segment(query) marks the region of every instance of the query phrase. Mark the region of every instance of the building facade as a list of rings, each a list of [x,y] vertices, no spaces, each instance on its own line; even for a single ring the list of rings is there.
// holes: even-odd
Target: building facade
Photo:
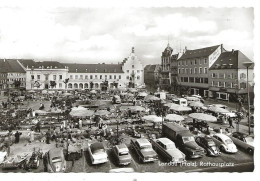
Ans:
[[[123,61],[122,65],[122,69],[125,74],[126,78],[126,82],[125,83],[126,87],[139,87],[143,85],[144,85],[144,68],[141,62],[135,54],[134,46],[133,48],[132,46],[132,51],[128,58],[125,58]]]
[[[106,82],[107,84],[106,88],[116,88],[125,87],[126,80],[124,72],[122,70],[122,65],[120,64],[108,64],[102,63],[104,64],[64,64],[68,70],[68,75],[67,77],[69,78],[68,85],[67,89],[102,89],[105,85]]]
[[[225,51],[222,45],[219,45],[215,46],[204,48],[193,50],[187,50],[186,48],[183,54],[178,60],[178,84],[180,88],[180,92],[183,94],[198,94],[202,96],[208,97],[209,95],[209,90],[208,92],[209,86],[209,67],[211,67],[218,58],[219,57],[221,53]]]
[[[159,77],[160,77],[159,75],[161,67],[161,65],[157,64],[155,65],[146,65],[144,69],[144,82],[146,86],[149,90],[156,90],[158,88],[159,84]]]
[[[247,90],[247,68],[242,63],[249,62],[253,62],[244,55],[241,51],[237,50],[236,51],[232,50],[233,51],[223,52],[209,69],[210,74],[209,79],[210,88],[209,86],[210,93],[210,97],[218,99],[236,101],[238,96],[242,96],[246,98]],[[250,92],[253,92],[253,84],[254,86],[253,79],[254,79],[253,66],[248,68],[248,74],[249,86]]]

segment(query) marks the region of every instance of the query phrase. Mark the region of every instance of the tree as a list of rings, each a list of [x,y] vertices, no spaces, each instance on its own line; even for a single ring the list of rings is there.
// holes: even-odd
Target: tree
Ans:
[[[65,89],[67,89],[67,83],[69,82],[69,78],[68,78],[63,81],[65,84]]]
[[[52,88],[56,87],[57,83],[54,81],[50,81],[50,87]]]
[[[15,87],[15,88],[19,88],[21,84],[21,81],[19,80],[14,80],[14,83],[13,83]]]

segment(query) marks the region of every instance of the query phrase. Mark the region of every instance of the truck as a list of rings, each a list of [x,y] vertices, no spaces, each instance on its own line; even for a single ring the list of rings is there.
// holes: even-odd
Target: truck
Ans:
[[[185,154],[187,158],[198,158],[203,157],[206,153],[206,151],[195,142],[195,139],[193,134],[187,129],[186,128],[176,124],[177,123],[163,123],[162,126],[162,136],[165,137],[166,137],[175,142],[177,148],[178,148]]]

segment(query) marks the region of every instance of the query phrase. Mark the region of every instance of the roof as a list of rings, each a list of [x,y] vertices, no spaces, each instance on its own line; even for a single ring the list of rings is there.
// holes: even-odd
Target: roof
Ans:
[[[124,73],[122,69],[122,65],[120,64],[104,64],[106,63],[100,64],[72,64],[66,63],[68,64],[63,64],[63,65],[68,67],[69,71],[69,73]]]
[[[144,69],[144,71],[148,73],[149,71],[149,73],[153,73],[157,71],[158,73],[158,68],[161,66],[158,64],[154,65],[146,65]]]
[[[143,145],[150,145],[150,142],[146,139],[136,139],[136,140],[140,146]]]
[[[220,56],[218,58],[213,64],[210,68],[210,70],[225,69],[243,69],[247,68],[243,65],[243,63],[248,62],[252,62],[249,58],[244,55],[241,51],[237,50],[234,51],[222,52]],[[252,69],[253,67],[253,65],[248,68]]]
[[[215,45],[217,46],[213,46],[199,49],[191,50],[186,50],[186,52],[181,56],[179,60],[188,59],[202,57],[206,57],[212,54],[220,45]]]
[[[231,139],[228,137],[229,136],[219,133],[215,134],[215,135],[223,140]]]
[[[158,138],[160,139],[156,139],[160,141],[165,145],[172,144],[173,143],[170,139],[166,138]]]
[[[92,143],[90,146],[90,147],[92,151],[93,152],[97,150],[104,149],[104,148],[103,144],[99,142],[94,142],[96,143]]]
[[[8,72],[12,73],[14,72],[17,73],[26,73],[26,72],[18,62],[17,59],[0,59],[0,72],[3,73],[10,73]]]
[[[19,60],[19,61],[25,68],[29,67],[27,68],[37,68],[37,69],[41,68],[48,69],[46,68],[55,69],[65,69],[65,65],[64,65],[57,61],[50,61],[36,62],[33,60]]]
[[[126,145],[124,144],[119,144],[121,145],[117,145],[115,146],[118,151],[121,152],[128,152],[129,151]]]

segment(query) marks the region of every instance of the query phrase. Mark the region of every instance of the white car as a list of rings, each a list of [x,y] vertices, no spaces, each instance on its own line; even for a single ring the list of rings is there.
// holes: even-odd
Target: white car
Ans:
[[[216,142],[216,144],[222,152],[232,153],[236,153],[238,151],[236,146],[231,139],[227,135],[223,134],[216,134],[212,136],[214,137],[213,138]]]
[[[90,156],[91,162],[93,165],[98,164],[104,163],[108,162],[108,156],[106,152],[103,144],[99,142],[97,142],[90,144],[88,147],[89,154]]]

